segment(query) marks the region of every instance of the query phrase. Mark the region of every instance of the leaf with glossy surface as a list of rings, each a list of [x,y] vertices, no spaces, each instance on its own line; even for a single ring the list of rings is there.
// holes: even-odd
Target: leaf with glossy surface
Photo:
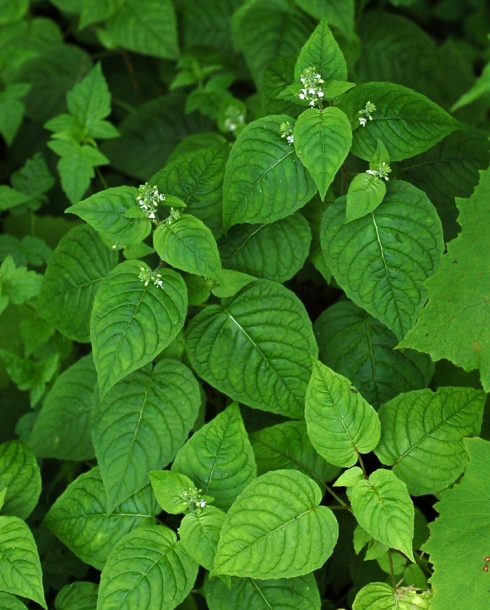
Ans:
[[[386,193],[386,185],[379,177],[371,175],[367,173],[361,173],[354,177],[348,189],[346,203],[346,223],[366,215],[375,210],[381,203]]]
[[[395,398],[381,407],[379,412],[382,428],[381,440],[375,452],[382,463],[391,466],[394,473],[406,483],[410,495],[435,494],[453,483],[463,471],[467,461],[467,456],[462,438],[479,434],[486,397],[483,392],[469,388],[441,387],[435,392],[423,390],[406,393]]]
[[[190,508],[190,503],[184,495],[195,488],[193,481],[185,475],[167,470],[157,470],[149,472],[149,475],[154,494],[162,510],[170,514],[177,514],[186,512]],[[197,491],[194,495],[198,496]]]
[[[90,338],[89,332],[90,318],[96,291],[98,290],[100,283],[117,264],[117,252],[106,247],[92,228],[84,224],[73,228],[62,238],[50,258],[44,275],[37,306],[40,315],[53,325],[61,333],[71,339],[80,342],[89,342]]]
[[[27,606],[23,603],[16,597],[8,593],[4,593],[0,592],[0,607],[4,610],[27,610]]]
[[[231,151],[226,167],[223,188],[223,214],[225,231],[237,223],[270,223],[288,216],[305,205],[313,196],[316,190],[315,185],[309,173],[296,156],[295,151],[281,136],[281,124],[294,121],[287,115],[274,115],[259,119],[247,125],[239,135]],[[286,191],[288,196],[284,197]]]
[[[56,610],[95,610],[97,602],[98,588],[97,584],[90,582],[77,581],[63,587],[56,596],[55,603]]]
[[[324,214],[321,231],[322,249],[327,263],[337,281],[349,298],[383,323],[401,339],[413,325],[425,302],[426,294],[424,282],[436,269],[444,248],[441,223],[434,208],[424,193],[407,183],[398,180],[389,182],[386,195],[381,205],[372,214],[345,224],[345,197],[338,199]]]
[[[318,506],[322,496],[319,488],[310,478],[299,472],[291,470],[280,470],[267,473],[254,480],[237,499],[228,512],[221,532],[212,575],[223,574],[265,579],[272,578],[290,578],[307,574],[323,565],[332,553],[338,538],[338,524],[332,512],[326,506]]]
[[[31,513],[37,504],[41,491],[41,473],[34,454],[25,444],[19,441],[10,441],[0,445],[0,490],[6,487],[6,493],[1,510],[2,514],[26,519]]]
[[[214,506],[206,506],[202,510],[192,512],[184,516],[179,528],[179,535],[183,546],[189,556],[195,561],[208,570],[212,569],[215,554],[219,539],[219,534],[225,519],[225,513]]]
[[[248,285],[232,298],[223,301],[221,305],[210,305],[193,318],[187,329],[187,354],[195,372],[209,383],[235,400],[256,408],[298,418],[302,417],[304,406],[304,398],[311,369],[310,355],[316,355],[317,351],[309,319],[303,305],[294,294],[282,286],[266,280],[259,280]]]
[[[256,476],[256,466],[253,451],[241,417],[238,405],[232,403],[226,410],[219,414],[211,421],[198,430],[187,442],[178,453],[172,465],[172,472],[185,474],[201,489],[203,494],[213,496],[216,507],[226,510],[231,506],[235,499]]]
[[[379,419],[375,411],[353,387],[350,381],[316,360],[313,364],[313,370],[306,394],[305,416],[309,438],[319,454],[332,464],[343,467],[353,466],[358,461],[358,455],[372,451],[378,443],[381,431]]]
[[[431,594],[427,591],[419,592],[410,587],[397,587],[396,593],[393,592],[393,587],[387,583],[372,582],[362,588],[357,594],[353,604],[353,610],[429,610],[433,608],[431,604]]]
[[[170,269],[161,269],[158,273],[159,285],[153,281],[147,282],[140,280],[139,275],[142,268],[149,272],[149,267],[140,261],[129,260],[119,264],[102,283],[96,296],[91,319],[91,338],[93,346],[95,364],[98,374],[100,391],[103,395],[117,382],[133,371],[145,365],[161,352],[177,335],[183,327],[187,306],[187,293],[184,281],[180,275]]]
[[[115,546],[102,571],[98,597],[97,610],[134,610],[136,607],[141,610],[172,610],[186,598],[194,584],[198,569],[198,564],[188,557],[173,531],[164,526],[144,525],[128,534]]]

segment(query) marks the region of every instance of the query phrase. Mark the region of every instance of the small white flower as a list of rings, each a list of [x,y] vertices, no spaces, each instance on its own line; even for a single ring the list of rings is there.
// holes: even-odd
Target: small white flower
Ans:
[[[152,186],[147,183],[140,185],[138,194],[136,198],[139,206],[146,214],[147,218],[154,220],[156,219],[156,211],[158,207],[158,203],[165,200],[165,195],[159,192],[157,186]]]
[[[285,138],[289,145],[292,145],[294,142],[293,129],[289,121],[285,122],[284,122],[280,125],[281,137],[281,138]]]
[[[314,67],[309,67],[303,71],[300,77],[300,81],[304,87],[300,89],[298,95],[299,99],[308,101],[311,108],[314,107],[316,103],[321,101],[325,94],[321,86],[324,82],[324,81]]]
[[[385,162],[381,162],[375,169],[370,169],[365,172],[369,174],[385,180],[385,181],[389,181],[388,175],[391,171],[390,165]]]
[[[368,101],[363,109],[358,112],[358,119],[361,126],[363,127],[367,124],[367,120],[373,121],[371,114],[376,110],[375,104]]]

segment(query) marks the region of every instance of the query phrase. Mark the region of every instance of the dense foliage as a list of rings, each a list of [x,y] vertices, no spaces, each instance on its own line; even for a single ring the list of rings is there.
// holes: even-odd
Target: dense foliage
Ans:
[[[490,385],[490,161],[488,114],[490,96],[489,7],[481,0],[0,0],[0,134],[4,141],[0,193],[0,576],[1,609],[110,610],[336,610],[487,610],[490,606],[489,460],[490,426],[484,408]]]

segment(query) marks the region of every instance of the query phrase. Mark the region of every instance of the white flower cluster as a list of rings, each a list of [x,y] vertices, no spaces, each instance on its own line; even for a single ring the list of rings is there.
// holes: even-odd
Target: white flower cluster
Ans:
[[[165,195],[160,193],[157,186],[152,186],[147,183],[140,185],[136,199],[141,209],[144,210],[148,218],[155,221],[158,203],[165,200]]]
[[[148,269],[144,267],[140,267],[139,280],[143,282],[146,287],[151,282],[159,288],[163,288],[163,282],[161,279],[161,274],[155,272]]]
[[[207,502],[201,496],[203,490],[192,487],[180,494],[181,500],[188,506],[191,511],[197,510],[201,510],[207,506]]]
[[[324,84],[324,81],[321,76],[314,67],[309,67],[302,72],[300,79],[303,86],[299,91],[298,96],[301,100],[305,100],[309,101],[309,105],[314,108],[316,102],[320,102],[321,107],[321,101],[325,94],[325,92],[320,85]]]
[[[230,132],[234,132],[237,128],[243,126],[245,122],[245,115],[235,108],[231,108],[233,109],[228,110],[228,115],[225,119],[223,123],[223,127],[224,131]]]
[[[170,225],[178,219],[180,218],[181,214],[180,210],[175,208],[171,207],[169,216],[165,219],[164,224]]]
[[[294,143],[293,128],[288,120],[287,122],[283,122],[280,126],[281,136],[281,138],[285,138],[289,145],[291,145]]]
[[[358,112],[358,119],[361,126],[365,127],[367,120],[372,120],[372,114],[376,109],[375,104],[368,101],[364,109]]]
[[[369,174],[385,180],[385,181],[389,181],[388,175],[391,171],[390,165],[385,162],[383,162],[378,165],[376,169],[370,169],[365,172]]]

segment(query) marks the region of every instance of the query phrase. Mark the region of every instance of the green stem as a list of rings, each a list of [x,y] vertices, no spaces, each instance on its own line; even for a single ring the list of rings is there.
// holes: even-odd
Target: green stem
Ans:
[[[390,569],[390,573],[392,582],[393,589],[395,593],[397,588],[396,579],[394,571],[393,561],[392,557],[392,553],[391,549],[388,549],[388,557]]]
[[[95,168],[98,177],[104,189],[108,189],[109,187],[102,173],[98,167]]]
[[[340,505],[344,508],[346,508],[350,510],[350,506],[339,497],[333,490],[329,485],[325,484],[325,488]]]

